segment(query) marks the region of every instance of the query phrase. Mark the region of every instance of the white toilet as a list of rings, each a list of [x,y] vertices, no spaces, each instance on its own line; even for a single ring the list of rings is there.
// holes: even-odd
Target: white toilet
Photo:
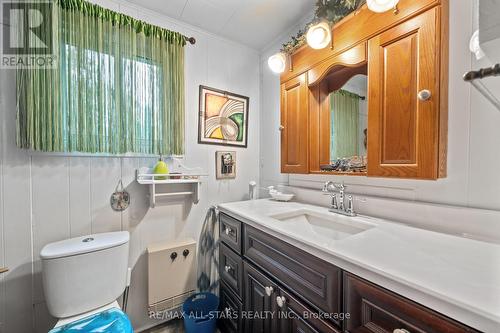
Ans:
[[[55,317],[59,319],[54,329],[49,333],[62,333],[71,330],[71,332],[80,330],[84,332],[129,333],[133,332],[128,317],[120,309],[117,299],[122,295],[129,281],[128,265],[129,247],[129,232],[111,232],[69,239],[49,244],[44,247],[40,254],[42,260],[44,292],[49,312]]]

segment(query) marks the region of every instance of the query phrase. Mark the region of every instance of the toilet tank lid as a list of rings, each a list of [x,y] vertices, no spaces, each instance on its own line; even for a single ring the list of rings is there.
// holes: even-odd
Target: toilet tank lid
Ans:
[[[99,251],[119,246],[129,242],[129,232],[125,231],[113,232],[96,234],[69,239],[48,244],[42,248],[40,255],[41,259],[53,259],[78,255]]]

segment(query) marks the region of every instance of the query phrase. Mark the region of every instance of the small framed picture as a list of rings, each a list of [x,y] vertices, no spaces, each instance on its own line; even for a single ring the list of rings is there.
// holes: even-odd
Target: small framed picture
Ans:
[[[236,179],[236,151],[216,151],[216,179]]]

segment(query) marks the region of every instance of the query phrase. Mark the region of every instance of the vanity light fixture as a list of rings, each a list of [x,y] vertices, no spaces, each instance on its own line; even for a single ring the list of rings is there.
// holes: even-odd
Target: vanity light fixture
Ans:
[[[397,6],[399,2],[399,0],[367,0],[367,5],[370,10],[377,13],[382,13],[393,9],[396,14],[398,11]]]
[[[332,37],[331,28],[328,22],[323,20],[318,23],[313,25],[308,29],[306,37],[307,42],[310,47],[314,49],[322,49],[326,47],[330,44]]]
[[[285,53],[283,52],[279,52],[279,53],[272,55],[268,60],[268,65],[271,70],[275,73],[280,74],[284,72],[286,67],[286,63],[287,57]]]

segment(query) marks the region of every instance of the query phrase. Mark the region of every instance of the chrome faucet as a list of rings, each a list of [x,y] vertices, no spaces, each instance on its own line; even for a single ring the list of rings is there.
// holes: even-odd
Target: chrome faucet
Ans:
[[[352,195],[347,195],[347,206],[346,203],[346,196],[345,191],[346,187],[344,183],[336,183],[329,181],[324,184],[322,191],[326,194],[331,195],[331,207],[329,211],[343,215],[353,217],[357,214],[354,212],[353,197]],[[339,198],[337,201],[337,193],[335,192],[339,192]]]

